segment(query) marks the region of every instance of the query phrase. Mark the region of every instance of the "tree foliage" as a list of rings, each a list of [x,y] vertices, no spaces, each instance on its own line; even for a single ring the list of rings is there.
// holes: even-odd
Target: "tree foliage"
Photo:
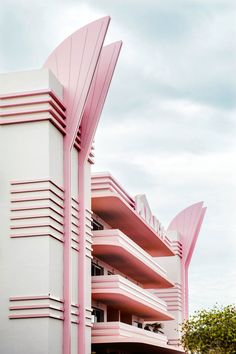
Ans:
[[[236,307],[230,304],[229,306],[223,307],[214,306],[212,310],[202,310],[198,311],[186,321],[182,324],[181,328],[182,336],[181,343],[184,349],[190,353],[213,354],[236,354]]]

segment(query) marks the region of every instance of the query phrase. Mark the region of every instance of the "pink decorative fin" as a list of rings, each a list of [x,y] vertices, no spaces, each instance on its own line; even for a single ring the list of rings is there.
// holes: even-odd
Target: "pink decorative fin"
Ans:
[[[89,153],[94,136],[105,101],[112,78],[116,65],[119,55],[122,44],[122,42],[120,41],[111,44],[107,46],[103,47],[95,73],[93,79],[89,92],[84,111],[82,119],[81,128],[81,150],[85,157]]]
[[[64,101],[67,111],[67,130],[70,142],[70,146],[72,146],[80,123],[88,94],[93,77],[105,37],[110,20],[110,17],[104,17],[78,30],[66,39],[54,50],[45,63],[44,67],[49,68],[64,87]]]
[[[188,207],[180,212],[171,222],[168,228],[168,231],[178,231],[181,236],[181,241],[183,248],[183,255],[184,261],[188,260],[188,264],[189,264],[196,242],[200,229],[203,219],[205,214],[206,208],[203,208],[203,202],[199,202]]]

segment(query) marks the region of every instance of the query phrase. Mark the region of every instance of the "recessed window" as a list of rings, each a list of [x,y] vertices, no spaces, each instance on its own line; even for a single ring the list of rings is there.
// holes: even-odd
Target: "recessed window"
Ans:
[[[103,225],[96,220],[94,219],[92,219],[92,230],[94,231],[99,230],[103,230],[104,229]]]
[[[136,321],[135,320],[133,324],[135,327],[142,328],[143,328],[143,324],[140,322]]]
[[[94,316],[94,323],[100,322],[104,322],[104,311],[102,309],[96,308],[93,307],[92,316]]]
[[[92,261],[91,270],[91,275],[94,276],[104,275],[104,268],[93,262]]]

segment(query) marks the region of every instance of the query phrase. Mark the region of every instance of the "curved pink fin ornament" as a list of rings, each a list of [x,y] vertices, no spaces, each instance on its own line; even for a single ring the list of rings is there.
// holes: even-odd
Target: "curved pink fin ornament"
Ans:
[[[188,270],[189,266],[196,243],[204,217],[206,211],[206,207],[203,207],[203,202],[199,202],[188,207],[180,212],[171,222],[168,228],[168,231],[177,231],[180,235],[180,240],[182,244],[183,249],[183,253],[181,265],[181,280],[182,292],[183,316],[183,320],[188,318]]]
[[[75,32],[66,39],[54,50],[45,63],[44,67],[49,68],[64,87],[64,101],[67,111],[67,131],[69,138],[69,145],[72,146],[79,127],[88,94],[92,80],[103,44],[110,20],[110,17],[104,17],[87,25]]]
[[[110,85],[116,65],[122,45],[122,41],[119,41],[103,47],[95,73],[92,82],[89,92],[84,111],[81,124],[81,152],[86,160],[87,159],[101,114]]]
[[[81,123],[81,150],[79,154],[79,175],[80,179],[79,188],[79,192],[80,200],[84,200],[84,187],[85,179],[84,170],[85,172],[84,164],[88,157],[93,139],[105,101],[114,71],[121,47],[122,42],[117,42],[104,47],[103,47],[88,95]],[[85,320],[86,312],[85,299],[86,295],[84,291],[85,287],[79,285],[78,296],[78,302],[80,305],[80,324],[78,328],[79,338],[78,347],[81,354],[85,353],[85,336],[84,329],[86,325]],[[80,270],[80,282],[85,285],[86,281],[86,276],[85,278],[86,271],[85,267],[86,251],[86,242],[85,238],[80,238],[80,254],[78,266]],[[80,203],[80,214],[79,235],[85,235],[85,208],[82,207],[82,203]]]
[[[206,210],[203,206],[203,202],[199,202],[188,207],[180,212],[171,222],[168,228],[168,231],[177,231],[180,233],[181,241],[183,249],[183,258],[185,262],[189,265],[192,255],[197,239]]]

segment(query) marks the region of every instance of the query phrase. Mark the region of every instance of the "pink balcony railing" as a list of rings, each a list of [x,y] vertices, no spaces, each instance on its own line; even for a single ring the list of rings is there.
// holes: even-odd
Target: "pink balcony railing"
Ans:
[[[92,296],[93,300],[102,302],[103,303],[114,307],[122,311],[141,317],[146,320],[161,321],[173,319],[172,315],[167,312],[167,306],[165,302],[146,290],[133,283],[127,279],[119,275],[109,275],[105,276],[92,276]]]
[[[134,242],[119,230],[114,229],[93,231],[93,255],[97,257],[136,281],[142,284],[143,288],[169,288],[175,286],[167,277],[166,271],[160,266],[156,262],[152,257]]]

